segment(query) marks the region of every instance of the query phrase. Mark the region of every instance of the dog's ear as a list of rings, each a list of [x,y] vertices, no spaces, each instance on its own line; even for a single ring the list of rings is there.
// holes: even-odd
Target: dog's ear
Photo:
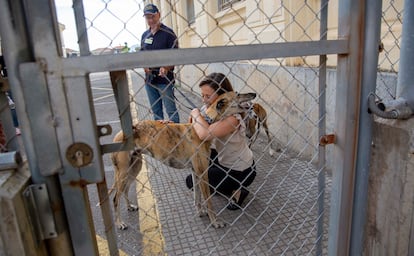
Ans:
[[[220,95],[212,104],[206,111],[207,116],[212,120],[216,121],[223,117],[235,114],[244,112],[246,110],[242,107],[242,103],[253,100],[256,96],[256,93],[243,93],[227,92],[227,93]]]
[[[236,100],[239,104],[245,102],[253,100],[255,97],[256,99],[257,94],[255,93],[238,93],[236,96]]]

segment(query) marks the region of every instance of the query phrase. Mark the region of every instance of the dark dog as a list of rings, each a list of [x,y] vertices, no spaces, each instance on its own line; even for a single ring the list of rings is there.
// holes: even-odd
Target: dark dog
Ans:
[[[191,123],[184,124],[166,123],[158,121],[143,120],[134,125],[134,140],[137,150],[132,154],[126,151],[113,153],[112,158],[115,169],[115,180],[113,188],[111,191],[116,190],[114,201],[116,224],[119,229],[126,229],[127,225],[122,221],[119,212],[119,201],[122,194],[126,197],[129,210],[136,210],[137,206],[131,205],[127,197],[127,191],[141,169],[142,165],[141,152],[154,158],[171,167],[180,169],[189,168],[193,169],[194,184],[199,184],[194,186],[194,194],[196,208],[199,216],[208,215],[211,223],[216,228],[224,227],[224,223],[217,220],[215,211],[213,209],[210,197],[210,193],[207,170],[209,162],[210,142],[200,140]],[[219,96],[217,100],[207,109],[206,114],[213,122],[227,116],[245,111],[246,110],[240,106],[245,102],[249,101],[255,98],[256,94],[252,93],[246,94],[235,94],[233,91]],[[122,130],[114,137],[114,142],[121,142],[125,140]],[[201,197],[202,196],[206,202],[202,202]]]

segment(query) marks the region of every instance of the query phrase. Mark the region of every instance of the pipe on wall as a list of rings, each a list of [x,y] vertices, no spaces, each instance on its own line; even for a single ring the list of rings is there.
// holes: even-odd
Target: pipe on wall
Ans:
[[[403,24],[399,66],[396,99],[391,101],[375,103],[376,98],[372,96],[368,97],[370,109],[373,113],[383,118],[392,119],[407,119],[413,116],[414,112],[414,0],[405,0],[404,3]]]

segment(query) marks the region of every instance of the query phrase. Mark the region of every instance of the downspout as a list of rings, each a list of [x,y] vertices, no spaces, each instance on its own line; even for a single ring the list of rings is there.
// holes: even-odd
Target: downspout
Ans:
[[[373,116],[369,114],[367,110],[370,106],[366,100],[366,96],[373,95],[369,92],[375,91],[376,85],[378,60],[381,30],[382,1],[374,0],[366,0],[365,16],[364,43],[364,50],[362,72],[362,85],[361,92],[358,142],[355,178],[354,199],[353,206],[351,236],[350,251],[350,255],[363,255],[365,231],[367,217],[368,185],[372,137]]]
[[[404,3],[403,24],[400,57],[400,63],[398,75],[396,99],[387,102],[377,101],[376,96],[372,93],[368,96],[369,108],[371,112],[383,118],[392,119],[409,119],[414,113],[414,38],[414,0],[405,0]]]

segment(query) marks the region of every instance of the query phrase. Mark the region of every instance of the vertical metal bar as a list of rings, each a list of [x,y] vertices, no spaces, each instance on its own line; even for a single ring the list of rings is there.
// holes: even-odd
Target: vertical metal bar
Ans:
[[[99,200],[101,203],[100,207],[103,220],[108,247],[109,255],[114,256],[118,256],[119,254],[116,232],[111,210],[111,206],[108,193],[108,189],[107,185],[106,180],[97,184],[97,189]]]
[[[121,127],[127,139],[124,143],[123,147],[117,150],[128,150],[133,149],[134,144],[133,139],[132,132],[133,134],[132,125],[133,125],[130,107],[129,92],[129,85],[128,80],[127,73],[124,69],[123,71],[116,71],[110,72],[110,76],[116,102],[121,123]],[[111,255],[118,255],[118,252],[116,239],[116,235],[113,224],[110,206],[108,198],[108,192],[106,182],[102,183],[98,183],[97,186],[98,193],[101,204],[101,210],[104,222],[108,244],[109,252],[110,250]]]
[[[58,125],[59,140],[60,142],[59,147],[60,157],[63,159],[67,158],[66,152],[69,146],[79,142],[84,142],[92,148],[93,152],[93,160],[89,165],[79,168],[71,165],[68,161],[64,161],[63,166],[65,171],[59,176],[61,184],[65,207],[74,249],[76,255],[98,255],[98,251],[96,237],[87,190],[87,185],[91,183],[101,182],[104,176],[103,169],[104,169],[96,133],[96,122],[94,116],[93,108],[90,101],[91,93],[89,84],[86,77],[71,77],[65,79],[65,88],[58,87],[58,81],[49,81],[50,86],[57,88],[52,94],[64,98],[62,102],[57,101],[53,102],[55,111],[61,114],[66,120],[67,126]]]
[[[362,66],[361,58],[363,53],[363,47],[364,11],[365,1],[353,0],[344,0],[339,2],[338,11],[338,34],[339,38],[347,38],[349,41],[349,55],[338,55],[336,96],[335,123],[336,143],[334,149],[334,166],[337,167],[333,170],[332,183],[331,202],[329,226],[328,254],[337,256],[344,255],[349,255],[352,212],[354,189],[354,179],[356,163],[356,154],[358,139],[359,116]]]
[[[399,68],[397,86],[397,98],[401,97],[405,99],[414,113],[414,0],[405,0],[404,5],[403,22],[402,33],[401,46]]]
[[[368,96],[371,92],[375,92],[379,51],[381,28],[382,1],[372,0],[367,0],[365,5],[370,7],[365,9],[365,34],[362,73],[362,83],[360,105],[361,103],[360,113],[358,146],[357,151],[358,153],[356,167],[355,182],[354,203],[353,207],[350,251],[350,255],[362,255],[364,238],[364,232],[366,220],[368,191],[368,183],[370,160],[372,136],[372,129],[373,121],[372,117],[368,112]]]
[[[326,159],[325,158],[325,146],[320,145],[318,149],[318,212],[316,256],[322,255],[323,250],[324,216],[325,206],[324,202],[326,185],[325,178]],[[319,139],[326,134],[326,67],[327,55],[321,55],[319,59]],[[327,38],[328,5],[328,0],[322,0],[320,8],[320,40],[326,40]]]
[[[126,71],[116,71],[110,72],[111,83],[114,92],[114,96],[116,101],[122,129],[124,133],[124,135],[127,139],[126,144],[128,148],[132,149],[134,145],[133,139],[132,120],[130,105],[129,90],[128,79]]]
[[[33,106],[26,109],[30,125],[31,131],[34,135],[32,140],[36,152],[42,152],[42,154],[37,156],[37,165],[40,170],[40,175],[47,176],[53,175],[59,172],[62,166],[62,162],[59,153],[56,149],[58,146],[58,142],[55,129],[55,123],[49,96],[49,91],[46,84],[46,80],[41,65],[34,63],[25,63],[20,65],[20,71],[22,75],[21,81],[25,105]]]
[[[73,7],[75,16],[75,20],[77,29],[78,43],[80,51],[80,55],[82,56],[86,56],[90,55],[90,51],[89,46],[88,37],[86,25],[84,12],[83,1],[81,0],[73,0]]]

